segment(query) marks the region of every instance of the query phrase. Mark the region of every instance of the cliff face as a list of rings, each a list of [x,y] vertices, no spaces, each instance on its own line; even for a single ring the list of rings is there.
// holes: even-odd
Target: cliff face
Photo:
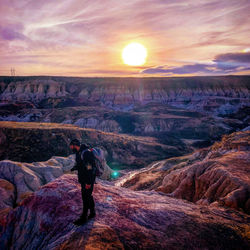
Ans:
[[[95,199],[97,216],[82,226],[76,227],[72,223],[82,212],[80,187],[75,177],[71,175],[65,175],[49,183],[27,197],[12,211],[0,221],[0,249],[17,249],[21,247],[27,249],[79,249],[83,248],[114,249],[247,249],[249,245],[249,225],[246,220],[250,219],[246,215],[220,209],[208,208],[172,198],[152,191],[135,192],[124,188],[114,186],[106,182],[100,181],[95,186],[93,194]]]
[[[210,111],[219,113],[230,112],[238,107],[249,103],[249,77],[246,76],[242,77],[230,76],[228,77],[204,77],[182,78],[98,78],[87,79],[85,78],[61,78],[51,77],[46,79],[46,77],[28,78],[16,78],[15,82],[10,82],[3,78],[1,84],[1,91],[0,100],[5,101],[13,101],[17,100],[22,101],[26,100],[31,101],[37,104],[41,101],[55,98],[56,104],[66,102],[71,99],[80,103],[99,103],[109,107],[118,108],[120,106],[129,108],[130,105],[141,103],[157,102],[179,107],[184,107],[191,110]]]
[[[184,199],[191,201],[197,204],[201,204],[231,207],[245,212],[250,214],[250,181],[249,177],[250,165],[250,156],[249,152],[250,146],[250,131],[236,132],[228,136],[224,136],[221,142],[217,142],[210,148],[195,152],[191,155],[183,157],[175,158],[170,159],[153,164],[146,168],[130,173],[117,182],[116,185],[130,188],[134,190],[155,190],[164,192],[173,197]]]
[[[136,168],[145,166],[153,161],[176,155],[180,155],[187,151],[188,152],[187,148],[181,145],[171,146],[165,145],[161,143],[154,138],[150,137],[138,137],[104,132],[92,129],[79,128],[68,124],[40,123],[0,122],[0,143],[1,147],[0,154],[1,152],[0,159],[8,159],[16,161],[32,162],[35,161],[44,161],[49,159],[54,156],[67,156],[72,153],[69,147],[69,143],[73,138],[77,138],[82,142],[86,143],[92,147],[101,147],[106,153],[106,158],[109,165],[113,168],[120,169],[129,167],[130,168]]]

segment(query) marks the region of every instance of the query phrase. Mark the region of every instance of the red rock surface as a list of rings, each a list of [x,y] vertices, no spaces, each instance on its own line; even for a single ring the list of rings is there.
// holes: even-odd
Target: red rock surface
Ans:
[[[177,199],[171,198],[164,194],[153,191],[143,191],[137,192],[124,188],[111,185],[107,182],[100,181],[95,186],[93,194],[96,202],[97,216],[86,224],[77,228],[72,223],[80,214],[82,210],[80,187],[75,176],[68,175],[63,176],[44,186],[39,190],[30,195],[24,200],[1,221],[0,234],[0,249],[114,249],[247,249],[250,245],[250,235],[249,216],[233,211],[197,205]]]
[[[8,213],[13,207],[15,203],[15,186],[11,183],[8,181],[4,179],[0,179],[0,217],[1,217]]]
[[[132,172],[117,181],[116,185],[130,188],[134,190],[155,190],[164,192],[173,197],[184,199],[200,204],[207,204],[224,206],[234,208],[250,214],[250,155],[249,151],[250,145],[250,131],[244,131],[231,134],[223,137],[222,141],[216,143],[208,149],[197,151],[191,155],[183,157],[175,158],[153,164],[147,168]]]

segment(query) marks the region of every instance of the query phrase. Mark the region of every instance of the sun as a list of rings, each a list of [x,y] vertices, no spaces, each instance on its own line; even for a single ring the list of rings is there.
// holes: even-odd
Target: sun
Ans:
[[[133,43],[128,44],[123,50],[122,53],[122,58],[124,63],[131,66],[138,66],[142,65],[146,62],[147,54],[147,50],[142,44],[133,42]]]

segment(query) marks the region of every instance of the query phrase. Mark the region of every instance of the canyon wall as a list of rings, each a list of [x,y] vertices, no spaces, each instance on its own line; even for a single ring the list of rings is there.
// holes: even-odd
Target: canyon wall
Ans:
[[[197,77],[175,78],[93,78],[37,77],[18,77],[14,78],[0,77],[0,121],[34,122],[71,124],[83,128],[91,128],[107,132],[126,134],[140,136],[147,136],[155,138],[162,144],[175,147],[179,145],[183,148],[187,147],[193,149],[210,145],[224,134],[228,134],[246,127],[250,125],[249,106],[250,98],[250,76],[227,76],[223,77]]]
[[[177,155],[181,155],[185,152],[189,152],[187,148],[181,145],[171,146],[166,145],[159,142],[154,138],[150,137],[129,136],[124,134],[117,134],[104,132],[92,129],[81,128],[68,124],[44,123],[38,123],[34,122],[30,123],[18,122],[0,122],[0,159],[2,160],[6,159],[25,162],[41,161],[45,161],[54,156],[67,156],[72,153],[69,147],[70,141],[75,138],[76,138],[92,147],[100,147],[106,154],[106,160],[111,167],[116,169],[131,168],[138,168],[145,166],[153,161]]]
[[[170,78],[82,78],[48,77],[32,77],[0,78],[0,99],[2,102],[7,101],[30,101],[34,103],[38,106],[63,106],[76,105],[80,103],[88,105],[96,103],[115,109],[129,110],[136,104],[144,104],[152,102],[162,103],[191,110],[206,112],[212,112],[218,114],[230,113],[245,105],[249,105],[249,100],[250,94],[249,90],[250,86],[250,76],[224,76],[222,77],[202,77]]]

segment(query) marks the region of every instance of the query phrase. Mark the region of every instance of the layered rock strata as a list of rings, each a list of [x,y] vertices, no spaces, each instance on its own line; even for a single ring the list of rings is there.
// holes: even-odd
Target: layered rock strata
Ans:
[[[231,134],[223,137],[222,141],[216,143],[209,148],[197,151],[190,155],[170,159],[152,164],[148,167],[130,173],[117,181],[116,185],[130,188],[134,190],[155,190],[164,192],[173,197],[184,199],[200,204],[225,206],[240,210],[249,214],[250,210],[250,155],[249,151],[250,147],[250,131],[244,131]]]
[[[247,249],[249,245],[249,216],[229,210],[200,206],[176,199],[151,191],[136,192],[100,181],[95,186],[93,194],[96,202],[96,210],[97,216],[82,226],[78,227],[74,226],[72,222],[80,215],[82,211],[80,187],[75,176],[65,175],[42,187],[21,202],[19,206],[9,213],[7,217],[1,219],[0,240],[0,248],[17,249],[21,248],[30,249],[115,249]]]
[[[204,112],[227,113],[231,113],[243,105],[249,105],[249,88],[250,80],[249,76],[226,76],[222,77],[189,77],[183,78],[179,77],[175,78],[85,78],[45,77],[18,77],[14,79],[3,77],[0,80],[0,101],[23,101],[27,100],[42,106],[50,105],[55,106],[62,105],[62,106],[79,103],[88,104],[99,103],[108,107],[117,108],[128,109],[135,104],[141,103],[143,104],[153,102],[167,103],[173,106],[180,107],[184,107],[190,110],[198,110]]]

